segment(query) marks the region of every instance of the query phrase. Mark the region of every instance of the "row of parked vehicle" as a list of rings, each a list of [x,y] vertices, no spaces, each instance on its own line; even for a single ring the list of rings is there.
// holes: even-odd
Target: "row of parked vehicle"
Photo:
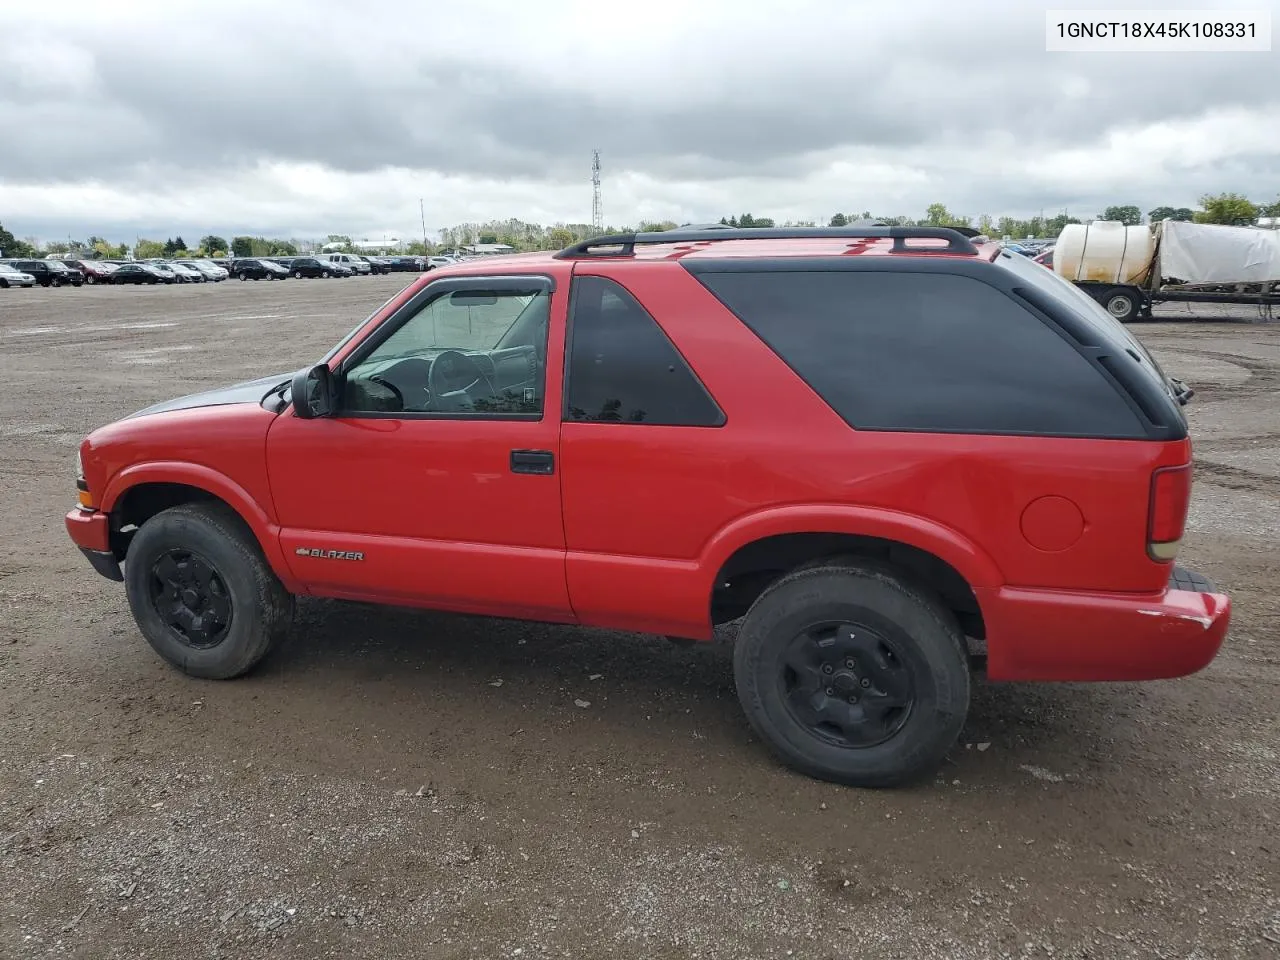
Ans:
[[[60,257],[0,260],[0,288],[41,286],[48,287],[112,284],[126,285],[218,282],[233,277],[242,280],[324,278],[408,272],[421,272],[454,262],[452,257],[399,256],[372,256],[327,252],[308,255],[271,257],[121,260],[70,259]]]

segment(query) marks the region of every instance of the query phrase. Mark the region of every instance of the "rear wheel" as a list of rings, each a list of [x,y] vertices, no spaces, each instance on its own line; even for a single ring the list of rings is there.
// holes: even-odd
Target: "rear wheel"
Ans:
[[[125,563],[125,581],[130,608],[143,635],[158,654],[189,675],[210,679],[229,679],[249,671],[287,631],[293,613],[293,600],[271,571],[246,525],[230,508],[220,504],[190,504],[164,510],[145,522],[131,541]]]
[[[241,272],[237,275],[242,282],[248,280],[248,276],[246,272]]]
[[[1138,297],[1130,291],[1120,288],[1112,288],[1105,293],[1102,299],[1103,306],[1112,317],[1122,322],[1128,322],[1136,318],[1142,305]]]
[[[801,570],[778,581],[762,594],[748,612],[735,648],[734,665],[737,692],[751,725],[782,760],[795,769],[817,778],[856,786],[885,787],[912,781],[933,772],[959,735],[968,710],[969,668],[964,638],[952,615],[933,597],[900,578],[895,572],[873,565],[831,565]]]
[[[86,284],[93,285],[97,282],[96,277],[92,274],[88,274],[85,279]]]
[[[295,270],[293,274],[294,278],[299,280],[303,278],[303,274],[301,270]]]

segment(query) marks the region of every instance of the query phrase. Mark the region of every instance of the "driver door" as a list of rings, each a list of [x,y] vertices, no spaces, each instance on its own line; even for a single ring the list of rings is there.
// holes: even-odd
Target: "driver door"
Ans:
[[[395,312],[337,365],[334,377],[341,400],[333,416],[302,420],[290,409],[276,419],[267,437],[267,469],[281,527],[281,543],[297,578],[314,594],[367,601],[418,604],[466,612],[573,622],[567,589],[559,469],[559,429],[568,275],[558,289],[551,276],[446,278],[430,284]]]

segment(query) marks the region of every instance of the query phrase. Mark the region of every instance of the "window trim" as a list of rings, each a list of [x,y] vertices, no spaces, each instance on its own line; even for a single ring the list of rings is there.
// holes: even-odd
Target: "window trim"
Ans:
[[[660,322],[639,299],[632,290],[615,277],[599,274],[575,272],[571,284],[566,320],[566,329],[562,378],[562,400],[560,414],[562,423],[644,426],[683,429],[720,429],[727,425],[728,419],[724,409]],[[569,402],[570,394],[570,376],[576,327],[576,311],[580,281],[589,279],[602,280],[614,285],[625,292],[656,328],[669,345],[684,368],[706,397],[718,415],[718,422],[709,424],[670,424],[625,420],[581,420],[570,416]]]
[[[555,280],[550,274],[532,273],[531,274],[473,275],[437,279],[427,284],[368,334],[332,371],[334,378],[344,380],[348,373],[430,303],[448,293],[471,290],[501,292],[526,291],[532,288],[552,298],[556,290]],[[481,412],[363,411],[335,410],[331,419],[500,421],[541,422],[546,418],[547,405],[544,401],[542,412],[536,413]],[[549,349],[553,312],[549,316],[546,334]],[[544,368],[544,396],[548,379]]]

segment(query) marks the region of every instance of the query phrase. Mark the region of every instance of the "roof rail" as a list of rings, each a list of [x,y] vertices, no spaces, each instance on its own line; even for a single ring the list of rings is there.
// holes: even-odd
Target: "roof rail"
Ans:
[[[594,237],[569,246],[554,255],[555,259],[578,259],[596,257],[634,256],[636,245],[758,239],[894,239],[892,253],[904,252],[908,249],[906,241],[912,239],[947,240],[946,253],[974,255],[979,253],[977,247],[957,229],[942,227],[875,226],[871,227],[804,228],[677,228],[673,230],[609,235]]]

